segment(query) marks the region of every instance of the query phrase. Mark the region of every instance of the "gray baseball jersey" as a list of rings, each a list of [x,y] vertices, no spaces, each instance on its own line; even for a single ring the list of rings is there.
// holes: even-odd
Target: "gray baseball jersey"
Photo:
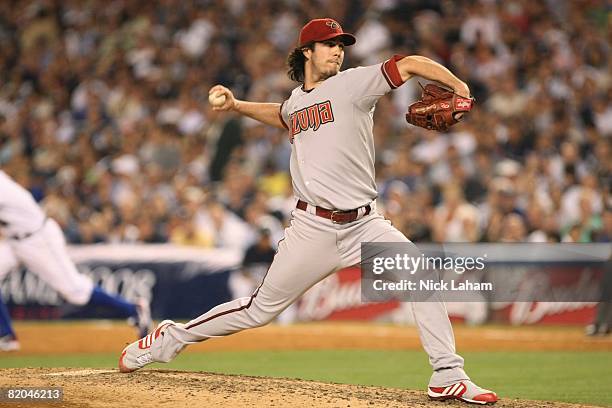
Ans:
[[[281,116],[289,131],[292,150],[290,166],[295,196],[313,205],[332,209],[347,210],[360,207],[374,200],[377,195],[375,180],[375,152],[373,136],[373,116],[375,104],[379,98],[402,83],[394,58],[382,64],[345,70],[326,80],[322,84],[310,91],[306,91],[301,87],[294,88],[289,98],[281,105]]]
[[[288,129],[292,144],[291,171],[296,196],[308,204],[293,211],[291,224],[285,231],[285,237],[279,244],[277,254],[261,284],[251,296],[237,299],[218,306],[185,324],[172,325],[150,345],[153,361],[169,362],[188,344],[264,325],[272,320],[309,288],[335,271],[361,262],[361,242],[410,242],[405,236],[375,211],[376,190],[374,169],[373,114],[375,103],[383,95],[402,83],[395,57],[381,64],[346,70],[326,80],[309,93],[298,87],[281,106],[280,115]],[[444,305],[437,296],[436,301],[411,303],[421,340],[434,370],[429,386],[446,386],[457,381],[469,379],[463,369],[463,359],[455,353],[453,331]],[[362,207],[354,221],[343,224],[334,223],[331,219],[316,215],[316,206],[332,209],[348,210]],[[420,251],[412,244],[413,256],[419,256]],[[363,211],[363,206],[370,203],[372,211]]]

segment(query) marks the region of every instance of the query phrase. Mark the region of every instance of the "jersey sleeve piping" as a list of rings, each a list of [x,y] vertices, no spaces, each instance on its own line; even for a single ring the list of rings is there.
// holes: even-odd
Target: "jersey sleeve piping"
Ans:
[[[401,75],[397,66],[397,61],[401,60],[404,56],[396,54],[389,59],[384,62],[381,66],[382,75],[385,79],[391,88],[391,89],[395,89],[403,84],[404,82],[401,77]]]
[[[278,115],[281,122],[281,123],[285,129],[289,130],[288,126],[284,120],[282,114],[282,110],[283,106],[286,101],[282,101],[284,102],[280,104],[279,111]]]

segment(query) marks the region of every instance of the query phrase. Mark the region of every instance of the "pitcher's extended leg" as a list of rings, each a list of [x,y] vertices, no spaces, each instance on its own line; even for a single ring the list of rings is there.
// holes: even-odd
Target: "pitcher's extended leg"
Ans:
[[[430,381],[430,386],[445,386],[460,380],[468,380],[469,378],[463,369],[464,359],[455,352],[455,341],[451,324],[444,304],[438,294],[434,294],[426,301],[411,302],[422,345],[428,356],[434,372]],[[359,225],[346,231],[342,240],[343,246],[347,250],[342,254],[343,260],[343,267],[360,262],[360,242],[402,242],[409,243],[414,257],[420,257],[421,251],[402,234],[380,215],[374,215],[367,218]]]
[[[340,261],[336,248],[335,233],[310,223],[312,215],[303,213],[295,216],[291,228],[287,228],[285,239],[281,241],[275,258],[260,286],[251,297],[237,299],[218,306],[185,324],[178,324],[168,327],[164,332],[163,340],[154,342],[152,346],[152,356],[157,361],[170,361],[186,344],[203,341],[209,338],[229,335],[247,329],[262,326],[268,323],[299,297],[302,293],[338,268]]]

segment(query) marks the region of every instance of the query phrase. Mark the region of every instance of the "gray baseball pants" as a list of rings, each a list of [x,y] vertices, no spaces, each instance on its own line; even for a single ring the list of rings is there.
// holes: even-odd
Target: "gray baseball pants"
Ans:
[[[236,299],[217,306],[206,313],[184,324],[169,327],[152,345],[152,356],[157,361],[166,362],[172,360],[187,344],[204,341],[212,337],[226,336],[247,329],[266,325],[312,286],[337,270],[361,263],[361,242],[410,242],[407,238],[379,214],[375,212],[349,224],[339,225],[311,213],[309,205],[308,211],[294,210],[290,226],[285,230],[285,238],[280,242],[276,256],[261,284],[252,296]],[[444,303],[440,301],[411,302],[422,345],[427,353],[434,372],[430,380],[429,386],[447,386],[457,381],[470,379],[463,370],[463,358],[456,354],[454,336]]]

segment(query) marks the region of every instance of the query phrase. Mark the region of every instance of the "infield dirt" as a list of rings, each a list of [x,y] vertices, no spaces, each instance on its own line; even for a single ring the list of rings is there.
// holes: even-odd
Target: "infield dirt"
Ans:
[[[63,387],[64,398],[62,403],[7,403],[1,406],[14,408],[37,407],[101,408],[134,407],[144,408],[155,407],[283,407],[349,407],[353,408],[364,407],[413,407],[417,408],[468,407],[459,401],[439,402],[430,402],[423,391],[402,390],[386,388],[324,383],[298,380],[224,375],[196,372],[149,370],[120,375],[116,370],[43,368],[5,369],[1,371],[0,386]],[[504,408],[531,408],[535,407],[554,408],[568,407],[575,408],[588,406],[552,402],[503,399],[494,406]]]

